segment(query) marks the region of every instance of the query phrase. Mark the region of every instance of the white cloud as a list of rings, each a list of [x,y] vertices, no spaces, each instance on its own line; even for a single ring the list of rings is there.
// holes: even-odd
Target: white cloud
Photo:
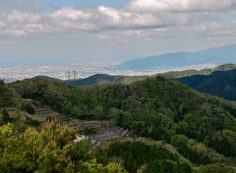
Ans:
[[[26,30],[30,32],[42,32],[46,29],[45,28],[43,24],[27,24],[26,26]]]
[[[7,33],[14,36],[18,37],[23,36],[24,36],[28,33],[24,30],[15,28],[10,28],[6,30],[6,34]]]
[[[38,13],[30,13],[14,10],[11,12],[2,14],[4,15],[1,17],[5,19],[0,23],[0,28],[2,28],[1,32],[0,30],[0,35],[14,36],[19,37],[26,36],[33,33],[37,33],[41,31],[44,32],[43,28],[44,28],[43,20],[43,15]]]
[[[184,12],[205,11],[207,12],[212,11],[219,11],[229,9],[235,9],[236,5],[236,1],[234,0],[132,0],[130,4],[126,5],[128,9],[134,11],[146,11],[151,12],[149,11],[156,12],[164,11],[171,12]]]
[[[7,15],[7,21],[11,23],[19,22],[21,23],[25,22],[30,23],[36,23],[40,21],[42,17],[41,16],[40,14],[36,14],[23,12],[17,11],[15,10],[13,11]]]
[[[134,14],[120,10],[115,9],[101,6],[101,7],[98,8],[98,15],[99,23],[98,23],[100,28],[105,28],[118,30],[121,29],[137,29],[154,26],[159,27],[163,24],[158,20],[157,16],[154,16],[150,14]]]
[[[7,32],[1,32],[1,34],[7,33],[16,36],[21,36],[30,35],[35,33],[62,32],[81,31],[81,30],[89,32],[102,32],[111,30],[119,31],[123,31],[135,30],[133,31],[152,29],[163,28],[179,24],[183,24],[187,23],[188,19],[185,15],[177,14],[173,17],[173,14],[160,14],[156,15],[147,13],[134,13],[128,12],[123,9],[118,9],[107,7],[102,6],[95,8],[84,9],[74,8],[62,8],[50,13],[30,13],[17,11],[15,10],[3,16],[5,19],[0,26],[5,26]]]
[[[47,19],[48,25],[51,25],[51,27],[56,27],[58,31],[59,30],[61,29],[63,30],[67,29],[78,30],[90,30],[94,29],[94,26],[92,22],[93,16],[94,14],[89,12],[89,11],[79,9],[71,8],[64,8],[60,9],[48,14],[44,14]]]
[[[110,42],[111,43],[115,43],[126,42],[126,43],[135,38],[136,39],[141,39],[144,41],[148,41],[153,40],[153,36],[160,37],[167,32],[167,29],[160,28],[162,29],[158,29],[142,30],[126,30],[122,32],[111,31],[103,33],[98,34],[97,38],[101,40],[105,40]]]
[[[143,39],[151,40],[152,35],[160,34],[160,31],[166,31],[170,27],[174,28],[183,27],[190,33],[209,33],[218,30],[224,30],[224,25],[220,20],[219,15],[216,11],[225,10],[229,10],[235,8],[236,0],[223,0],[221,1],[211,0],[137,0],[133,0],[123,8],[114,8],[102,6],[94,8],[73,8],[65,7],[48,13],[38,12],[28,12],[16,10],[12,10],[11,12],[6,12],[1,16],[0,23],[0,35],[16,36],[19,37],[39,34],[52,33],[88,32],[97,34],[98,38],[107,40],[111,39],[117,40],[120,38],[138,37],[143,36]],[[226,30],[234,30],[229,27]],[[211,11],[215,11],[214,13],[208,13]],[[162,34],[167,32],[161,32]]]
[[[50,17],[56,20],[58,19],[63,20],[77,21],[80,20],[87,20],[91,19],[92,15],[91,13],[78,9],[70,8],[63,8],[58,10],[57,10],[52,13],[49,14],[49,18]]]
[[[163,28],[174,25],[181,24],[186,24],[188,20],[187,16],[183,14],[173,14],[161,13],[157,14],[147,13],[135,13],[127,11],[124,9],[117,9],[103,6],[99,6],[99,7],[91,9],[86,9],[68,8],[60,9],[48,15],[47,16],[50,23],[58,27],[84,30],[101,32],[109,30],[128,30],[132,29],[133,30],[148,29]]]
[[[0,30],[6,27],[7,26],[4,22],[0,22]]]
[[[204,33],[209,32],[213,32],[221,28],[221,23],[217,22],[207,22],[209,23],[204,23],[198,24],[191,26],[192,31],[196,32],[197,33],[199,32]]]

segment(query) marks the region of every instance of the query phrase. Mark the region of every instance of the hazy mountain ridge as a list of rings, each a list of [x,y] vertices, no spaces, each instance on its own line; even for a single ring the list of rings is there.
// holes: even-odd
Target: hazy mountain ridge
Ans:
[[[118,68],[116,69],[129,70],[167,70],[173,68],[177,68],[187,66],[205,64],[217,65],[221,64],[232,63],[236,63],[236,44],[231,44],[233,45],[227,45],[220,47],[213,48],[196,52],[179,52],[163,54],[155,56],[141,58],[132,60],[122,63],[116,67]]]

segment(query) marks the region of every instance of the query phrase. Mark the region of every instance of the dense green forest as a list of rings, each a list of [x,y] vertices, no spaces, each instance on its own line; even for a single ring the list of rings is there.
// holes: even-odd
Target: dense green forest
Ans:
[[[75,132],[59,128],[55,123],[48,123],[40,132],[32,128],[29,128],[23,132],[19,132],[10,124],[0,127],[0,168],[1,172],[12,173],[29,173],[33,172],[40,173],[51,173],[62,172],[71,173],[75,172],[90,173],[125,173],[127,172],[120,164],[113,162],[105,164],[99,163],[96,160],[95,156],[91,152],[91,146],[87,141],[77,142],[72,141],[74,140]]]
[[[236,150],[236,103],[217,98],[209,95],[202,94],[187,87],[177,82],[161,77],[154,77],[127,85],[118,84],[114,85],[98,86],[86,88],[75,88],[62,83],[54,82],[36,78],[15,83],[11,85],[23,98],[27,98],[34,99],[49,105],[57,111],[72,117],[80,119],[95,120],[110,120],[119,126],[130,129],[133,134],[151,139],[165,141],[172,144],[180,154],[196,166],[215,164],[224,164],[227,169],[235,164]],[[146,169],[151,171],[153,166],[159,163],[157,158],[156,164],[149,163]],[[116,157],[126,160],[124,156],[117,154]],[[145,162],[137,164],[137,168]],[[132,168],[125,168],[132,172]]]
[[[128,85],[120,84],[79,88],[66,85],[64,83],[36,78],[16,82],[8,85],[1,83],[2,93],[9,93],[2,95],[1,107],[13,106],[26,111],[32,105],[25,106],[24,99],[32,99],[44,105],[48,105],[57,111],[73,118],[88,120],[108,120],[121,127],[127,128],[134,136],[141,137],[155,142],[115,142],[104,148],[99,148],[94,151],[88,146],[86,151],[82,151],[76,148],[78,147],[87,148],[82,144],[73,144],[73,133],[64,136],[63,130],[54,131],[48,127],[44,130],[40,130],[29,128],[23,131],[18,129],[14,124],[1,127],[0,134],[0,154],[2,154],[0,161],[0,166],[2,170],[12,170],[12,172],[30,172],[34,171],[43,172],[70,172],[89,172],[93,172],[91,168],[105,170],[102,172],[135,172],[140,171],[145,173],[152,172],[182,173],[186,172],[203,173],[214,172],[218,173],[227,172],[236,172],[236,103],[212,96],[200,93],[185,86],[178,82],[167,79],[163,77],[157,76],[133,83]],[[50,166],[42,169],[42,164],[55,165],[55,168]],[[15,151],[19,151],[21,157],[14,156]]]

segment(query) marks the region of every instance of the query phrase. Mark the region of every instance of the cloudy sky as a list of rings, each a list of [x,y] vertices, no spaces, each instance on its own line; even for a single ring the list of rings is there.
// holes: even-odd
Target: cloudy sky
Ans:
[[[128,59],[151,55],[155,55],[166,52],[183,51],[193,51],[221,45],[236,43],[236,0],[0,0],[0,63],[33,63],[42,62],[46,63],[50,62],[54,63],[84,61],[122,61]]]

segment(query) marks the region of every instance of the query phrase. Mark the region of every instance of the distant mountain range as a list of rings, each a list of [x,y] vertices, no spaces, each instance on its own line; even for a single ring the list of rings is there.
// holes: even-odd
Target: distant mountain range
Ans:
[[[158,56],[145,57],[128,61],[120,64],[116,68],[120,70],[140,70],[138,71],[145,70],[167,70],[175,68],[180,68],[180,67],[197,65],[204,64],[211,64],[216,65],[232,63],[236,63],[236,44],[231,44],[233,45],[228,45],[220,47],[213,48],[197,52],[179,52],[157,55]]]

